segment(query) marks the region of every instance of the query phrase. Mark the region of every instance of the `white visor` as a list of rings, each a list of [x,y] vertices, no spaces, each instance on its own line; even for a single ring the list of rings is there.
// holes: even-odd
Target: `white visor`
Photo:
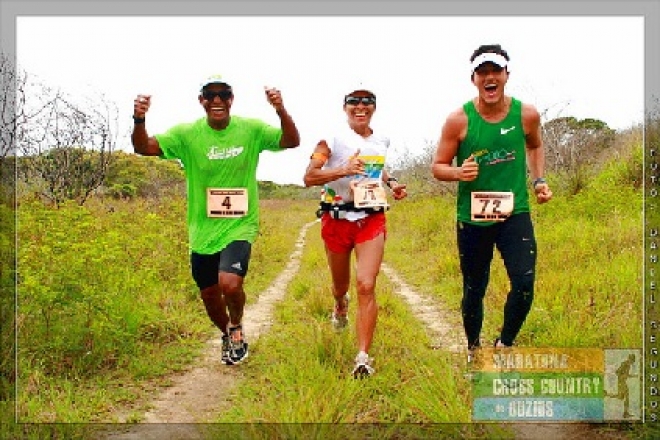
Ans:
[[[503,68],[507,66],[507,61],[505,57],[496,53],[492,53],[488,52],[489,53],[484,53],[478,56],[472,61],[471,65],[472,71],[475,71],[478,67],[487,62],[493,63]]]
[[[347,87],[345,89],[349,91],[344,95],[347,96],[360,91],[366,92],[373,96],[375,96],[375,95],[371,90],[370,88],[365,87],[361,81],[357,81],[359,82],[354,82]]]
[[[212,75],[212,76],[205,78],[200,84],[200,91],[206,87],[207,85],[214,84],[224,84],[228,87],[231,88],[230,83],[220,75]]]

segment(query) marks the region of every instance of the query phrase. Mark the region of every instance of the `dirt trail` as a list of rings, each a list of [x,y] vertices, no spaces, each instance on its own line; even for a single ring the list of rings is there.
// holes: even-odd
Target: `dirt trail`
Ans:
[[[216,337],[207,342],[208,347],[203,357],[193,369],[173,379],[173,385],[165,390],[152,404],[152,408],[144,416],[143,422],[137,425],[128,425],[124,430],[106,434],[103,438],[110,440],[172,440],[201,438],[196,424],[210,422],[214,416],[230,403],[226,400],[240,375],[240,369],[228,367],[220,363],[221,353],[220,331]],[[316,221],[303,225],[295,245],[295,250],[290,256],[286,267],[278,276],[268,289],[261,293],[256,303],[247,307],[244,314],[248,318],[244,324],[247,341],[253,344],[261,334],[267,332],[271,325],[274,305],[283,298],[288,285],[299,269],[307,231]],[[120,422],[124,421],[120,415]]]
[[[395,286],[397,291],[407,302],[416,318],[424,323],[432,340],[433,348],[444,349],[465,357],[466,353],[465,339],[460,321],[452,317],[445,306],[434,299],[429,299],[418,293],[403,281],[394,270],[384,263],[381,268]],[[579,440],[591,438],[596,438],[612,440],[629,438],[624,435],[615,431],[600,431],[598,425],[571,423],[535,423],[510,423],[506,425],[512,429],[516,439],[525,440]]]
[[[210,341],[204,355],[193,369],[173,378],[173,385],[164,390],[156,399],[140,424],[114,424],[111,432],[107,432],[100,437],[107,440],[178,440],[203,438],[201,424],[212,421],[213,417],[231,404],[227,399],[232,393],[236,381],[240,379],[240,369],[228,367],[220,363],[221,351],[220,332]],[[392,281],[397,291],[409,305],[416,318],[423,322],[432,340],[433,348],[450,350],[455,353],[462,353],[464,345],[461,327],[443,304],[419,294],[402,280],[390,266],[383,264],[382,271]],[[273,309],[276,303],[283,299],[289,283],[298,271],[308,229],[319,221],[314,221],[303,226],[287,265],[269,288],[261,294],[254,305],[246,307],[245,316],[249,318],[244,324],[247,340],[253,344],[262,333],[267,332],[271,326]],[[590,438],[595,435],[611,439],[624,438],[617,436],[604,436],[600,433],[596,434],[589,426],[569,424],[536,424],[511,424],[517,439],[530,440]],[[119,415],[119,422],[125,422],[125,416]]]

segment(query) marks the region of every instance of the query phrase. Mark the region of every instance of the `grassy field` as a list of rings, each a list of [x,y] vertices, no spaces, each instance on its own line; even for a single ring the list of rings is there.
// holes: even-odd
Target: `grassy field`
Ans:
[[[83,207],[68,205],[54,211],[36,203],[23,203],[18,210],[18,378],[16,414],[21,425],[5,425],[3,438],[42,438],[38,423],[83,423],[111,420],[113,412],[135,409],[137,421],[141,405],[176,372],[190,366],[212,332],[189,272],[183,200],[108,202],[94,200]],[[346,438],[358,423],[363,436],[370,439],[373,424],[390,438],[455,438],[459,436],[486,438],[500,428],[470,425],[470,392],[462,358],[447,351],[433,349],[423,324],[416,319],[383,273],[378,279],[379,321],[373,351],[378,373],[367,381],[353,381],[349,376],[355,351],[355,332],[333,333],[328,318],[332,303],[329,279],[318,224],[309,230],[299,272],[287,289],[286,298],[276,306],[273,328],[257,341],[228,411],[218,415],[217,422],[245,424],[241,429],[247,439],[252,429],[274,438],[296,438],[295,425],[314,422],[316,438]],[[539,250],[535,303],[517,342],[520,346],[550,347],[642,348],[642,191],[616,184],[606,175],[577,196],[558,195],[549,205],[532,205]],[[455,240],[454,201],[451,197],[412,197],[395,205],[388,215],[388,237],[385,259],[412,287],[444,304],[459,323],[461,287]],[[254,249],[246,290],[251,304],[286,265],[301,226],[314,219],[315,201],[262,200],[262,231]],[[495,259],[486,301],[485,339],[494,338],[501,323],[501,309],[509,286],[500,259]],[[50,425],[50,438],[88,438],[89,434],[81,425]],[[3,403],[5,418],[11,417],[11,402]],[[354,304],[348,317],[354,322]]]

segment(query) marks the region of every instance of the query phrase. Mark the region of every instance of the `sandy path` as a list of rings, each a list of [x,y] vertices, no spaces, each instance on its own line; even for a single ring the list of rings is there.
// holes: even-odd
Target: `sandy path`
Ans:
[[[203,357],[193,369],[172,379],[174,383],[155,399],[141,424],[115,424],[112,432],[106,432],[101,438],[109,440],[178,440],[203,438],[203,423],[211,421],[213,417],[229,405],[227,398],[231,394],[236,380],[240,378],[240,369],[228,367],[219,363],[221,345],[218,332],[217,337],[210,341]],[[416,318],[424,323],[432,340],[433,348],[449,350],[461,354],[464,346],[462,327],[446,308],[436,300],[421,295],[404,282],[390,266],[383,264],[382,271],[394,284],[396,290],[408,304]],[[267,290],[262,293],[254,305],[246,307],[245,331],[249,342],[253,343],[270,328],[273,309],[276,303],[283,299],[289,283],[298,271],[308,229],[318,221],[304,225],[295,244],[295,248],[286,267]],[[559,424],[538,425],[511,424],[517,438],[526,440],[547,439],[574,439],[591,438],[594,434],[585,425]],[[618,437],[604,437],[601,433],[600,438],[622,438]]]
[[[193,369],[173,379],[173,385],[165,390],[152,404],[152,408],[144,416],[143,423],[136,425],[130,425],[105,436],[109,440],[172,440],[200,438],[200,433],[194,423],[207,423],[228,404],[227,399],[241,370],[220,364],[221,352],[220,331],[217,336],[208,342],[208,347],[203,357]],[[261,293],[256,303],[246,307],[244,314],[247,318],[244,324],[245,334],[249,343],[254,343],[262,333],[267,332],[271,325],[273,306],[284,297],[288,285],[299,269],[307,229],[319,221],[314,221],[303,226],[295,244],[295,250],[290,256],[286,267],[278,276],[268,289]]]
[[[463,356],[463,363],[467,353],[465,339],[459,317],[452,317],[445,306],[435,299],[431,300],[416,292],[400,278],[396,272],[384,263],[382,269],[395,286],[395,290],[405,299],[416,318],[423,322],[426,326],[433,343],[433,348],[444,349]],[[603,432],[598,432],[598,425],[570,423],[535,423],[510,423],[506,425],[511,428],[516,439],[525,440],[578,440],[594,438],[609,439],[624,439],[629,438],[615,431]]]

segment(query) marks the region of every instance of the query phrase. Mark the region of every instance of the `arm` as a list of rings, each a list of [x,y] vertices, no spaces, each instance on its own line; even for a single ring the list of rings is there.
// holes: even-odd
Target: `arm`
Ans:
[[[360,159],[358,159],[359,151],[345,164],[341,167],[327,169],[323,169],[323,167],[331,155],[331,151],[324,139],[318,142],[311,157],[303,179],[306,187],[324,185],[324,184],[346,176],[364,173],[364,165]]]
[[[279,146],[285,148],[294,148],[300,146],[300,136],[297,128],[293,120],[284,107],[280,91],[274,88],[267,88],[266,86],[265,91],[269,103],[275,108],[277,114],[280,119],[282,134]]]
[[[153,137],[149,137],[145,125],[145,116],[149,108],[151,96],[147,95],[138,95],[134,102],[134,110],[133,117],[138,120],[134,122],[134,126],[131,138],[135,153],[147,156],[158,156],[162,155],[162,151],[157,140]]]
[[[525,132],[527,161],[532,181],[533,183],[535,179],[544,177],[545,158],[541,132],[540,116],[536,108],[530,105],[523,104],[522,116],[523,120],[523,127]],[[534,190],[536,194],[538,203],[544,203],[548,201],[552,198],[552,192],[546,182],[534,185]]]
[[[400,183],[397,179],[392,176],[385,170],[383,170],[381,178],[385,185],[391,189],[393,198],[396,200],[400,200],[406,197],[407,193],[406,189],[407,185]]]
[[[457,154],[460,143],[465,137],[467,132],[467,116],[461,108],[448,116],[446,121],[442,128],[436,151],[431,169],[433,175],[437,180],[446,181],[471,181],[477,178],[478,172],[478,165],[472,156],[465,160],[461,166],[453,166],[452,163]]]

